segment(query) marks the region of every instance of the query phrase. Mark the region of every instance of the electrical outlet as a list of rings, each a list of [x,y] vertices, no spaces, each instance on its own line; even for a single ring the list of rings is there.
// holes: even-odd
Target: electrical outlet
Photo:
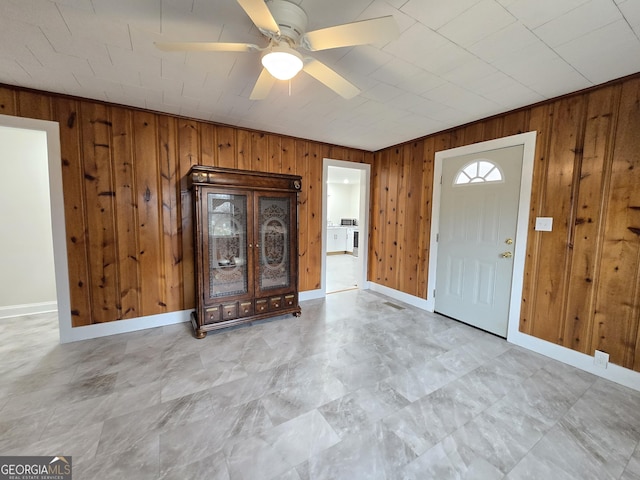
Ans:
[[[595,349],[594,358],[594,365],[597,367],[601,368],[606,369],[608,364],[609,358],[609,354],[606,353],[602,351],[596,350]]]
[[[535,226],[535,230],[538,231],[552,231],[553,222],[553,218],[551,217],[537,217],[536,219]]]

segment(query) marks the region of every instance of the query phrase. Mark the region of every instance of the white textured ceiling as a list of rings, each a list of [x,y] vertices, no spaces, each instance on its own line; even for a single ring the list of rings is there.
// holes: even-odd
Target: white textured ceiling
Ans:
[[[164,53],[153,46],[156,41],[213,41],[267,43],[235,0],[0,0],[0,82],[79,96],[369,150],[378,149],[640,71],[640,0],[294,0],[309,14],[309,30],[385,15],[394,15],[402,33],[398,39],[386,44],[343,48],[311,54],[356,84],[363,93],[347,101],[302,72],[292,82],[290,96],[287,82],[279,82],[266,100],[252,101],[248,98],[261,69],[258,53]]]

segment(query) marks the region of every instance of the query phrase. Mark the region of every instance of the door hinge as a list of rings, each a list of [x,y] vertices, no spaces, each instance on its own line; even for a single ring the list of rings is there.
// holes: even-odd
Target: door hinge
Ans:
[[[433,296],[435,299],[436,293],[436,289],[433,289]]]
[[[437,233],[436,236],[436,242],[439,242],[439,233]]]
[[[441,175],[440,181],[440,185],[442,185],[443,181],[443,177]]]

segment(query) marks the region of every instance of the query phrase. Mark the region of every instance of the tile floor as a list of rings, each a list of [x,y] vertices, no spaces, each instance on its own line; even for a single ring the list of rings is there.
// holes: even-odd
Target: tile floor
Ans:
[[[348,254],[335,254],[326,256],[326,293],[332,293],[357,288],[356,274],[358,257]]]
[[[186,324],[58,346],[56,319],[49,314],[0,321],[0,455],[72,455],[75,479],[244,479],[248,480],[387,479],[640,479],[640,393],[527,351],[465,325],[403,305],[401,310],[391,305],[400,303],[370,292],[353,290],[302,303],[302,317],[283,317],[209,335],[201,341],[193,338]]]

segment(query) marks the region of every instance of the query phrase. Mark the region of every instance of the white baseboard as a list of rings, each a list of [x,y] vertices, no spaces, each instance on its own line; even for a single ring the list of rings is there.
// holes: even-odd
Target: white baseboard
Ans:
[[[518,345],[530,350],[566,364],[570,365],[598,376],[638,391],[640,391],[640,373],[609,363],[606,369],[594,366],[594,357],[567,348],[520,332],[516,332],[507,339],[511,343]]]
[[[371,282],[368,282],[370,290],[374,291],[416,307],[430,312],[434,311],[433,301],[423,299],[388,287]]]
[[[30,304],[6,306],[0,308],[0,319],[28,315],[57,311],[57,302],[53,301],[51,302],[43,302]]]
[[[146,329],[186,322],[190,321],[190,315],[193,310],[184,310],[180,311],[129,319],[91,325],[69,328],[64,328],[60,324],[60,343],[67,343],[112,335],[137,331]]]
[[[152,328],[186,322],[190,321],[191,309],[163,314],[160,314],[130,319],[70,328],[60,325],[60,343],[67,343],[112,335],[137,331]],[[320,290],[313,290],[299,293],[299,300],[302,301],[325,297],[324,293]]]
[[[299,301],[304,301],[316,299],[323,298],[326,296],[324,292],[320,289],[315,289],[317,290],[314,290],[299,292]]]

